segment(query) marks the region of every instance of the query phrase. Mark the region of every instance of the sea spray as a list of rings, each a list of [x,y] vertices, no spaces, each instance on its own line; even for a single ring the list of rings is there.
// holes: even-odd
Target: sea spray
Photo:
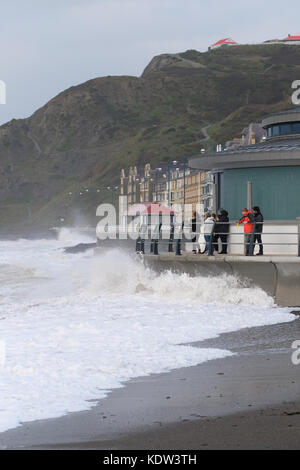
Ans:
[[[258,287],[251,287],[244,281],[233,275],[225,274],[213,277],[201,275],[194,277],[184,273],[180,274],[168,271],[159,274],[144,266],[141,259],[137,259],[125,252],[116,249],[104,252],[95,257],[89,265],[84,265],[87,270],[84,277],[86,281],[86,289],[91,293],[97,294],[135,295],[143,297],[150,297],[161,298],[165,302],[171,301],[182,302],[189,302],[220,304],[226,304],[266,306],[270,307],[274,305],[273,298]]]
[[[0,340],[0,372],[3,367],[4,367],[6,358],[6,345],[4,341]]]
[[[229,356],[232,352],[217,349],[197,348],[185,344],[218,336],[219,334],[247,327],[279,323],[294,320],[287,310],[274,307],[272,299],[260,289],[245,287],[237,278],[227,275],[215,278],[198,277],[194,278],[169,272],[157,274],[147,268],[139,261],[119,250],[111,250],[94,257],[93,251],[72,255],[64,253],[66,242],[75,244],[83,239],[74,231],[65,233],[56,240],[21,240],[14,242],[0,241],[0,275],[3,281],[0,285],[0,300],[1,308],[0,339],[6,343],[6,360],[0,371],[0,431],[18,426],[21,422],[60,416],[68,412],[89,409],[92,405],[89,400],[104,398],[111,389],[123,386],[126,381],[134,377],[168,371],[175,368],[191,366],[213,359]],[[84,241],[90,239],[84,234]]]

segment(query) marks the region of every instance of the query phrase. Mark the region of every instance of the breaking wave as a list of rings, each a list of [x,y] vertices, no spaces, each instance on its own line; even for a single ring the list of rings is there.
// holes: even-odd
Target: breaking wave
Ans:
[[[158,274],[146,268],[140,260],[116,249],[94,256],[93,250],[76,254],[65,254],[65,245],[94,241],[89,235],[63,229],[56,240],[34,240],[0,241],[0,303],[1,307],[0,338],[0,352],[5,348],[5,357],[0,358],[0,432],[15,427],[23,422],[60,416],[66,413],[90,409],[96,399],[104,398],[113,389],[121,386],[131,378],[198,364],[202,362],[231,355],[230,351],[193,347],[188,344],[242,328],[286,322],[294,319],[288,310],[275,307],[272,299],[259,288],[244,286],[236,277],[226,275],[214,278],[200,276],[196,278],[170,272]]]
[[[262,306],[274,306],[274,299],[258,287],[249,287],[246,282],[233,275],[225,274],[217,277],[203,276],[192,277],[185,273],[180,274],[169,271],[158,274],[143,265],[142,261],[134,258],[120,250],[111,250],[96,257],[92,264],[91,268],[88,291],[96,293],[100,292],[104,294],[152,296],[168,301],[209,303],[216,304],[226,304]]]

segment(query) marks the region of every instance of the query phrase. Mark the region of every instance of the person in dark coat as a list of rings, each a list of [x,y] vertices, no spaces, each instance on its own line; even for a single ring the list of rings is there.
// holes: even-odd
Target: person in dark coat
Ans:
[[[220,213],[217,218],[217,223],[215,227],[214,238],[214,247],[215,251],[218,251],[218,242],[219,238],[220,238],[222,245],[222,250],[219,254],[227,254],[227,249],[228,245],[227,245],[229,229],[229,219],[227,210],[221,209]]]
[[[257,255],[261,256],[263,253],[262,234],[261,236],[263,229],[263,225],[264,219],[259,207],[258,206],[254,206],[252,210],[253,210],[253,213],[255,225],[254,244],[254,248],[256,243],[257,242],[259,246],[259,252]]]
[[[192,239],[193,246],[193,250],[192,250],[196,255],[197,251],[196,245],[197,239],[197,225],[198,227],[197,218],[197,213],[195,212],[193,212],[193,217],[191,223],[192,221],[192,232],[196,234],[195,235]]]

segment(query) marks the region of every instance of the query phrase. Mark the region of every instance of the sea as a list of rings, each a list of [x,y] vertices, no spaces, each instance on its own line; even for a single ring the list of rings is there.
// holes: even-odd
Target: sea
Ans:
[[[208,361],[233,355],[230,350],[195,347],[193,343],[245,328],[292,321],[294,317],[287,308],[277,308],[272,298],[259,288],[249,286],[234,276],[226,275],[213,278],[201,276],[196,277],[168,272],[158,274],[145,267],[141,259],[120,249],[106,249],[96,255],[92,249],[76,254],[65,253],[65,248],[81,243],[91,243],[95,239],[74,229],[65,228],[60,230],[56,238],[5,240],[0,241],[0,432],[17,427],[26,422],[62,416],[68,413],[91,409],[99,400],[104,399],[115,388],[125,387],[129,379],[196,365]]]

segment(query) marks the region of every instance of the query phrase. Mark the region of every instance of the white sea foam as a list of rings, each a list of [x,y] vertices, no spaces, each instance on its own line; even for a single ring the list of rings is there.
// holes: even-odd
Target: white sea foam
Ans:
[[[0,431],[18,426],[21,422],[59,416],[68,412],[89,409],[92,405],[89,400],[105,397],[110,390],[119,387],[131,378],[197,364],[211,359],[229,356],[231,352],[215,349],[202,349],[182,344],[214,337],[222,333],[249,327],[290,321],[294,318],[287,310],[274,307],[272,299],[260,289],[244,287],[235,277],[226,275],[218,278],[190,277],[169,272],[159,275],[145,268],[142,263],[119,250],[111,250],[94,258],[92,251],[72,255],[64,253],[63,246],[91,241],[87,235],[82,236],[75,231],[64,230],[56,240],[24,240],[0,242],[0,342],[5,345],[5,358],[0,367]]]

